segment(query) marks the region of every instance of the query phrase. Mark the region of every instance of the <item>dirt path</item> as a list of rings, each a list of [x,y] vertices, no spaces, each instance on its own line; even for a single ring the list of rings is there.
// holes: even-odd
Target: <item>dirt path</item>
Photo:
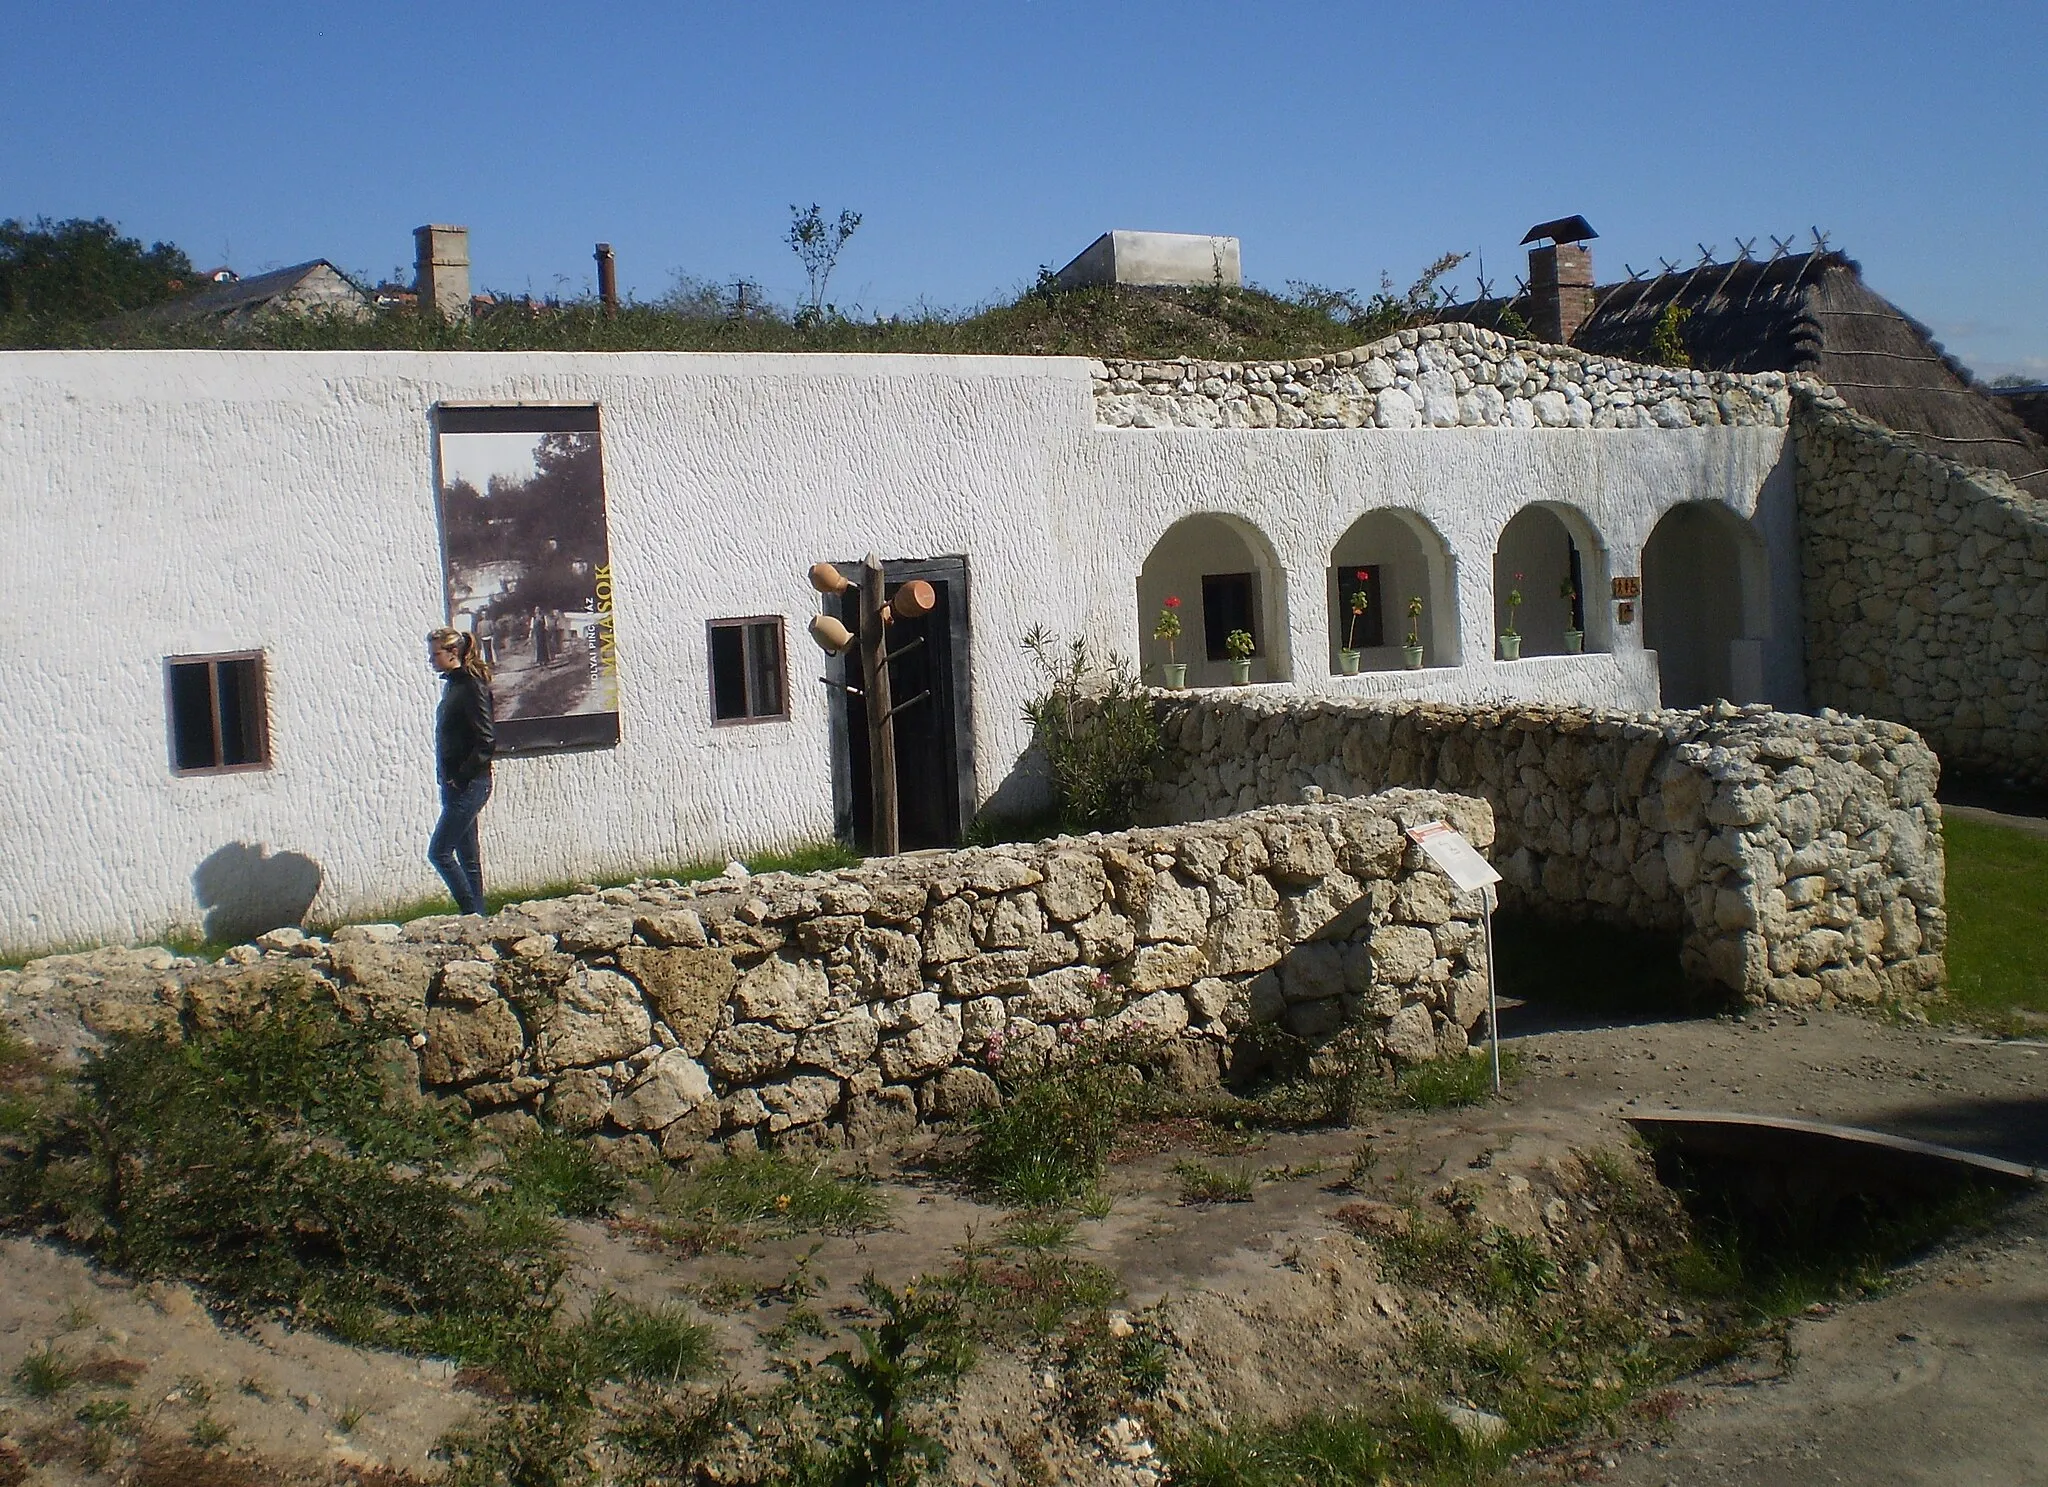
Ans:
[[[1842,1014],[1577,1027],[1516,1007],[1503,1020],[1523,1072],[1504,1101],[1469,1108],[1388,1115],[1365,1129],[1298,1132],[1241,1141],[1192,1121],[1111,1169],[1107,1215],[1078,1222],[1070,1257],[1114,1271],[1134,1310],[1165,1301],[1205,1378],[1168,1405],[1189,1421],[1248,1411],[1276,1417],[1356,1402],[1400,1335],[1399,1299],[1336,1212],[1361,1197],[1341,1181],[1362,1147],[1372,1149],[1374,1197],[1433,1191],[1454,1180],[1486,1190],[1488,1203],[1544,1206],[1560,1160],[1627,1140],[1629,1112],[1673,1108],[1798,1115],[1889,1130],[2031,1163],[2048,1163],[2048,1045],[1986,1040]],[[1625,1483],[2048,1482],[2048,1226],[2047,1197],[2013,1215],[1995,1236],[1923,1263],[1914,1285],[1794,1328],[1795,1364],[1788,1373],[1752,1362],[1684,1387],[1696,1406],[1625,1450],[1608,1479]],[[0,1378],[53,1338],[65,1352],[108,1349],[151,1365],[135,1407],[155,1408],[192,1375],[213,1382],[212,1409],[244,1447],[274,1460],[379,1461],[418,1471],[434,1435],[479,1403],[434,1366],[282,1334],[230,1338],[175,1296],[104,1285],[80,1261],[44,1244],[14,1240],[0,1259],[17,1283],[0,1288]],[[744,1255],[679,1256],[597,1224],[574,1226],[577,1296],[616,1289],[649,1303],[771,1288],[804,1259],[827,1284],[815,1305],[830,1318],[869,1269],[893,1286],[945,1266],[963,1243],[988,1243],[1009,1217],[909,1163],[880,1172],[893,1215],[888,1230],[862,1236],[776,1240]],[[1006,1485],[1027,1480],[1008,1441],[1046,1437],[1050,1395],[1023,1359],[991,1359],[971,1378],[952,1418],[975,1446],[956,1457],[965,1479]],[[744,1302],[708,1315],[742,1384],[763,1381],[760,1335],[780,1311]],[[1172,1164],[1190,1156],[1259,1174],[1250,1202],[1187,1205]],[[1062,1483],[1137,1482],[1084,1444],[1042,1462]],[[16,1398],[0,1411],[24,1426],[37,1411]]]

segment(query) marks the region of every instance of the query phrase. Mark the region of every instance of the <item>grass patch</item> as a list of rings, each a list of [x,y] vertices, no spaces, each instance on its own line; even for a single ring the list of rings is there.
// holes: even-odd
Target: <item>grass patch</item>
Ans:
[[[1180,1184],[1180,1200],[1184,1205],[1251,1202],[1259,1173],[1246,1164],[1224,1169],[1189,1159],[1174,1162],[1171,1171]]]
[[[1001,1203],[1027,1208],[1056,1207],[1074,1202],[1099,1186],[1106,1171],[1120,1119],[1142,1077],[1107,1044],[1074,1049],[1063,1061],[1030,1074],[1012,1084],[1001,1107],[980,1112],[973,1121],[972,1140],[959,1165],[972,1187]]]
[[[29,1352],[14,1371],[13,1381],[17,1389],[31,1399],[44,1400],[54,1398],[70,1388],[78,1380],[78,1370],[46,1343],[42,1348]]]
[[[1353,1025],[1318,1047],[1273,1025],[1257,1030],[1249,1050],[1262,1073],[1240,1098],[1210,1107],[1209,1119],[1235,1129],[1356,1125],[1395,1111],[1424,1111],[1480,1104],[1493,1096],[1490,1058],[1473,1054],[1434,1059],[1390,1071],[1367,1028]],[[1520,1074],[1522,1060],[1514,1050],[1502,1050],[1503,1088]]]
[[[512,1144],[495,1173],[516,1203],[573,1217],[594,1218],[610,1212],[625,1194],[627,1180],[613,1167],[601,1159],[590,1144],[552,1131],[538,1131]]]
[[[1949,927],[1946,951],[1950,1007],[1964,1019],[2008,1033],[2040,1034],[2048,1025],[2048,892],[2048,841],[2007,827],[1953,816],[1944,819]]]
[[[682,1308],[671,1305],[644,1307],[608,1293],[600,1297],[580,1330],[597,1376],[673,1385],[708,1373],[716,1357],[710,1327],[690,1321]]]
[[[686,1174],[657,1174],[650,1204],[665,1217],[656,1224],[658,1237],[696,1253],[714,1249],[741,1251],[762,1240],[806,1233],[856,1234],[883,1228],[889,1220],[889,1206],[868,1177],[833,1173],[822,1163],[803,1163],[771,1151],[718,1158]]]

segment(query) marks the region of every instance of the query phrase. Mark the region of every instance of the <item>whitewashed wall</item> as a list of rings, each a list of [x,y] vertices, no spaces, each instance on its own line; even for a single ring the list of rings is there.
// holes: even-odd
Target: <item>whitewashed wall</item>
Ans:
[[[1725,502],[1771,543],[1774,602],[1767,699],[1799,705],[1798,574],[1784,429],[1109,430],[1096,427],[1087,361],[1019,358],[381,353],[37,352],[0,354],[0,661],[0,950],[152,935],[201,921],[192,874],[225,846],[305,855],[321,872],[314,919],[359,915],[439,890],[421,854],[434,817],[430,733],[439,684],[422,661],[422,633],[443,618],[430,411],[438,401],[600,404],[616,591],[623,741],[613,750],[504,761],[483,829],[492,885],[533,885],[820,838],[832,828],[826,694],[800,624],[817,607],[803,572],[818,557],[967,555],[971,570],[978,793],[994,792],[1027,742],[1019,711],[1032,683],[1016,641],[1034,623],[1076,630],[1125,655],[1154,651],[1136,582],[1153,542],[1184,515],[1227,512],[1259,528],[1282,566],[1293,687],[1468,700],[1517,697],[1654,707],[1656,670],[1636,627],[1613,629],[1608,654],[1491,662],[1492,555],[1499,528],[1530,500],[1571,504],[1606,544],[1601,572],[1640,572],[1640,548],[1660,512],[1685,499]],[[1464,666],[1330,678],[1324,573],[1337,538],[1369,508],[1411,507],[1448,541]],[[167,764],[163,657],[253,647],[267,652],[274,769],[226,776],[173,778]],[[711,728],[704,621],[759,612],[789,615],[793,714],[788,724]]]

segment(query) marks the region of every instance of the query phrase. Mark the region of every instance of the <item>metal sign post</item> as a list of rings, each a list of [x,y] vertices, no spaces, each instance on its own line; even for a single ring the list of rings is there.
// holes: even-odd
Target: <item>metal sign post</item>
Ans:
[[[1492,1081],[1496,1094],[1502,1087],[1500,1059],[1497,986],[1494,965],[1493,913],[1496,902],[1494,886],[1503,876],[1477,852],[1471,843],[1446,822],[1435,822],[1409,828],[1406,833],[1460,891],[1479,891],[1483,896]]]

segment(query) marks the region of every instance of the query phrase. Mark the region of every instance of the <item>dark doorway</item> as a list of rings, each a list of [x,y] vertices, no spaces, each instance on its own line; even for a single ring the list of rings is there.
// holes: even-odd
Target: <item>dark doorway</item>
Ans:
[[[964,823],[972,817],[974,780],[968,577],[964,556],[884,562],[888,593],[909,580],[922,579],[932,584],[937,603],[931,613],[917,620],[898,620],[889,627],[889,651],[903,654],[890,668],[892,695],[897,707],[895,736],[900,845],[904,851],[958,845]],[[839,835],[864,851],[872,841],[872,803],[865,699],[841,688],[832,715],[835,813]],[[859,598],[857,586],[826,602],[850,630],[858,628]],[[858,649],[827,663],[830,680],[859,686]],[[850,578],[862,571],[856,561],[836,565]],[[922,692],[930,695],[911,706],[903,705]]]

